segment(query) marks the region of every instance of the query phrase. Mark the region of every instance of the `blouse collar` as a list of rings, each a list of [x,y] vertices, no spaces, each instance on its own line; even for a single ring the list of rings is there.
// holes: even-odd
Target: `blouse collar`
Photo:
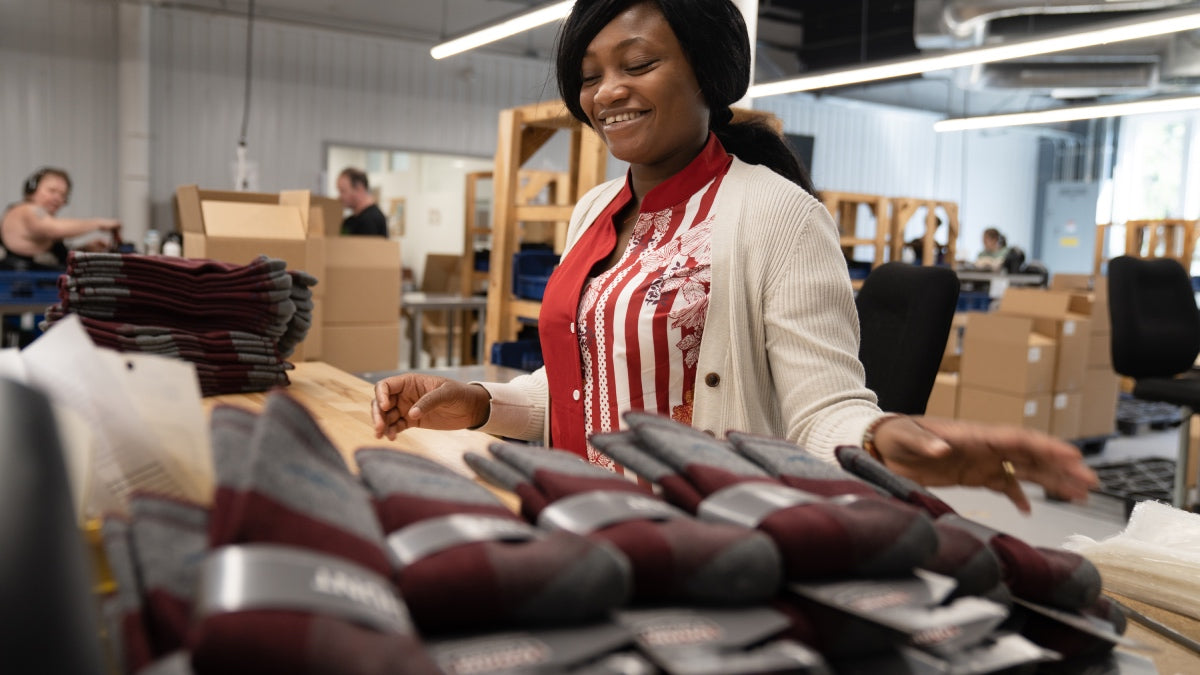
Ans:
[[[732,160],[714,133],[710,131],[708,141],[702,150],[685,168],[653,188],[644,197],[641,209],[644,212],[655,212],[670,208],[688,199],[723,172]],[[627,172],[625,192],[632,194],[631,173]]]

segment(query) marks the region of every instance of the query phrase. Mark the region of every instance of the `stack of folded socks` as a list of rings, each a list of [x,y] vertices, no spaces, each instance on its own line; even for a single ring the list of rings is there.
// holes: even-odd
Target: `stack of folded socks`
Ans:
[[[71,252],[65,274],[59,279],[59,303],[45,312],[48,326],[70,313],[77,314],[97,345],[118,350],[151,353],[185,359],[195,365],[203,395],[260,391],[289,383],[287,372],[293,366],[284,360],[306,336],[312,322],[313,303],[311,288],[318,281],[306,272],[286,270],[286,261],[260,256],[245,266],[209,260],[126,254]]]

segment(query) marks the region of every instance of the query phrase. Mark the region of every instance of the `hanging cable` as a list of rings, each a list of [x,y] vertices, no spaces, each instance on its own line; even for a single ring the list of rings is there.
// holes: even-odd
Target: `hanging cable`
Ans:
[[[253,45],[253,28],[255,0],[249,0],[247,13],[248,13],[246,40],[245,78],[243,115],[239,139],[239,146],[244,146],[246,142],[251,98],[252,65]]]

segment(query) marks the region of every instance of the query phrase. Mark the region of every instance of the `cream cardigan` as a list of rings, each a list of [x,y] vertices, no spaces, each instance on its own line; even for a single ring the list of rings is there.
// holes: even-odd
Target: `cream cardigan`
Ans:
[[[712,283],[698,365],[692,425],[719,435],[735,429],[785,438],[832,462],[837,445],[860,445],[866,427],[881,414],[874,393],[865,387],[863,367],[858,359],[859,323],[835,224],[824,207],[808,193],[764,166],[749,165],[735,158],[713,204]],[[491,411],[482,431],[511,438],[546,442],[548,435],[548,389],[544,369],[505,383],[481,383],[491,394]],[[591,190],[576,204],[568,230],[566,246],[569,250],[621,189],[625,179],[616,179]]]

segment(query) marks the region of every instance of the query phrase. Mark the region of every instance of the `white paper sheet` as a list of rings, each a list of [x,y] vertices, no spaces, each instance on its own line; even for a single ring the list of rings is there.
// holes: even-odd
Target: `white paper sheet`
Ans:
[[[130,492],[138,489],[208,503],[213,483],[206,419],[193,366],[187,363],[150,355],[123,355],[95,347],[77,317],[67,316],[20,353],[31,384],[44,392],[58,405],[72,410],[94,433],[91,492],[85,511],[95,514],[108,510],[123,511]]]

